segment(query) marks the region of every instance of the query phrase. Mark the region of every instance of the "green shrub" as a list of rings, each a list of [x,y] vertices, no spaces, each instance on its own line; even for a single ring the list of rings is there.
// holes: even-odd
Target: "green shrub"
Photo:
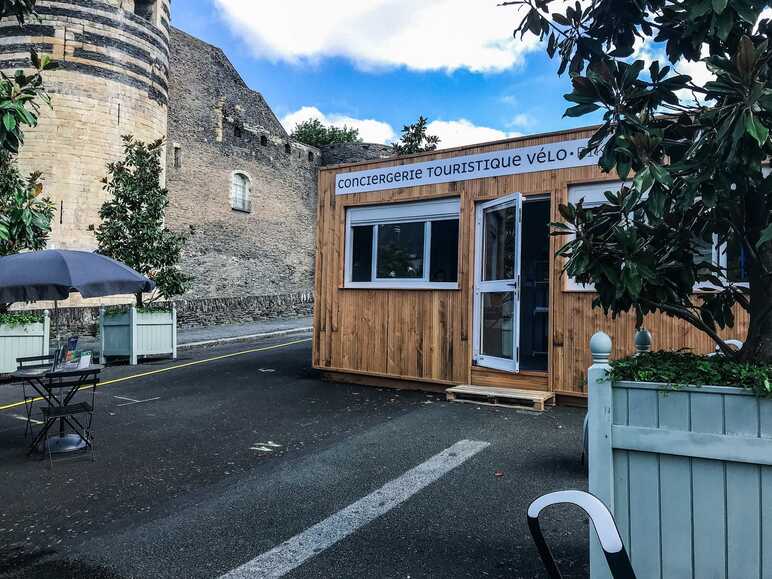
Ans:
[[[18,327],[32,324],[41,323],[44,321],[44,315],[27,312],[13,312],[11,313],[0,313],[0,326]]]
[[[166,312],[171,311],[172,307],[170,304],[155,304],[142,307],[136,307],[138,313],[147,313]],[[105,317],[115,317],[127,313],[131,306],[129,305],[116,305],[105,307]]]
[[[751,390],[760,395],[768,396],[772,395],[772,365],[739,362],[722,355],[708,357],[685,352],[663,352],[648,353],[612,361],[611,366],[610,378],[615,381],[629,381],[663,383],[674,385],[691,385],[698,386],[707,385],[740,387]]]

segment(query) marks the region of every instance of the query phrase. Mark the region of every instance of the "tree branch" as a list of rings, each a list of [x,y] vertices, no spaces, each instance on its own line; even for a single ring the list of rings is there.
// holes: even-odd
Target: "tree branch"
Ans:
[[[693,325],[708,335],[718,346],[725,355],[733,357],[735,353],[718,334],[716,331],[687,309],[679,306],[648,300],[642,300],[642,303],[672,314],[677,317],[686,321]]]

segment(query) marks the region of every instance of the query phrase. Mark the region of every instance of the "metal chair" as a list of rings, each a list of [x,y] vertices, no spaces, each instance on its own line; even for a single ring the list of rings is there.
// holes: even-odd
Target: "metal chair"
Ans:
[[[49,460],[49,467],[53,467],[53,460],[50,442],[52,427],[57,421],[68,424],[85,443],[84,450],[90,451],[92,463],[95,461],[94,446],[93,423],[96,389],[99,382],[98,374],[92,374],[85,378],[80,370],[74,370],[70,372],[59,372],[56,378],[47,385],[52,397],[56,397],[54,390],[67,395],[63,398],[59,397],[60,406],[48,406],[41,409],[46,423],[44,427],[45,439],[45,447]],[[91,389],[91,398],[90,403],[85,401],[74,403],[70,401],[78,390]],[[81,422],[80,417],[87,416],[87,421]]]
[[[50,369],[54,360],[55,354],[40,356],[16,358],[17,371],[30,371]],[[25,439],[29,433],[29,436],[33,437],[32,420],[32,412],[37,393],[28,391],[29,386],[26,381],[22,381],[23,394],[23,398],[26,414]]]
[[[612,515],[606,506],[597,498],[589,493],[573,490],[550,493],[543,496],[532,502],[528,510],[528,523],[529,529],[539,551],[540,556],[548,572],[550,579],[563,579],[540,527],[539,516],[544,509],[557,504],[573,504],[584,510],[590,518],[592,522],[614,579],[637,579]]]

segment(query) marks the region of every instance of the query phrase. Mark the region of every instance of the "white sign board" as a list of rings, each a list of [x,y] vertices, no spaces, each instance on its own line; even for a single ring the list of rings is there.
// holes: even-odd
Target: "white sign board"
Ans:
[[[364,192],[385,190],[526,173],[594,165],[598,163],[598,155],[592,154],[580,159],[579,152],[588,145],[588,138],[557,143],[497,151],[383,168],[346,173],[337,173],[336,178],[336,194],[341,195]]]

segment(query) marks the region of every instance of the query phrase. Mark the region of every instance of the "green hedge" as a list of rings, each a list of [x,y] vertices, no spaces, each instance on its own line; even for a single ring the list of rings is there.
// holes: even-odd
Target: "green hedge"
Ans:
[[[679,386],[691,385],[700,386],[705,385],[741,387],[755,392],[766,397],[772,395],[772,365],[741,363],[721,355],[709,357],[682,352],[663,352],[643,353],[637,356],[611,361],[610,378],[615,381],[629,381],[663,383]]]
[[[131,306],[125,305],[118,305],[116,306],[109,306],[105,308],[105,317],[112,317],[127,313]],[[138,308],[137,309],[137,313],[146,313],[167,312],[172,310],[172,305],[154,305]]]
[[[44,322],[44,316],[40,314],[25,312],[12,312],[8,313],[0,314],[0,326],[16,327]]]

